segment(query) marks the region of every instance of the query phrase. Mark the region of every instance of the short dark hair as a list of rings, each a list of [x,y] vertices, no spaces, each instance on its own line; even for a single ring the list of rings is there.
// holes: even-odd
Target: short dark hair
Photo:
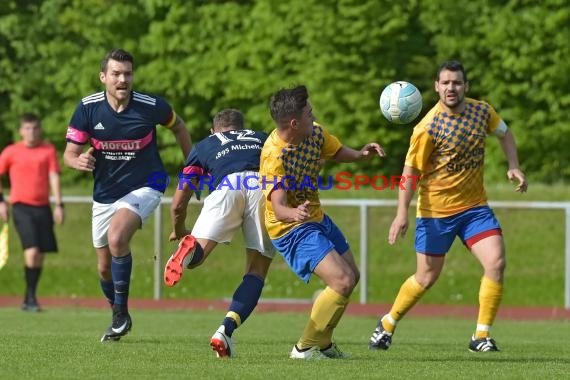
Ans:
[[[303,109],[307,104],[309,96],[307,89],[304,85],[301,85],[296,87],[288,89],[282,89],[275,93],[271,98],[269,107],[272,118],[277,124],[287,119],[295,117],[300,117]]]
[[[467,75],[463,66],[459,61],[452,60],[450,61],[446,61],[442,63],[437,72],[436,81],[439,81],[441,71],[445,70],[452,71],[454,72],[459,71],[462,73],[464,82],[468,82]]]
[[[32,113],[25,113],[20,116],[20,123],[36,123],[40,125],[41,125],[41,123],[40,119],[36,114]]]
[[[236,129],[244,129],[244,118],[243,114],[239,110],[233,109],[225,109],[220,111],[214,116],[212,128],[215,130],[218,129],[224,129],[229,127],[233,127]]]
[[[101,72],[106,72],[109,60],[113,60],[121,62],[130,62],[134,67],[134,59],[132,55],[126,51],[122,49],[114,49],[108,52],[101,62]]]

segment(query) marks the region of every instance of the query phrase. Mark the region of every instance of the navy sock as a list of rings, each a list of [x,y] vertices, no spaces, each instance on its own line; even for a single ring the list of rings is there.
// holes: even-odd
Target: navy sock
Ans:
[[[125,307],[127,306],[128,300],[130,280],[132,268],[132,256],[130,253],[122,257],[112,257],[111,266],[112,275],[114,287],[114,305],[121,305]]]
[[[233,296],[232,301],[228,309],[228,315],[234,313],[238,315],[240,319],[239,324],[243,324],[255,308],[259,300],[264,284],[264,280],[256,275],[250,274],[246,274],[243,278],[243,280],[236,290]],[[231,336],[233,332],[238,326],[238,321],[228,316],[224,319],[225,333],[229,336]]]
[[[102,290],[110,305],[114,305],[115,294],[113,281],[111,280],[100,279],[100,285]]]
[[[222,323],[224,325],[225,329],[225,334],[231,337],[233,333],[233,332],[237,327],[237,323],[233,318],[229,317],[225,317]]]
[[[201,261],[204,255],[204,253],[203,249],[200,244],[196,242],[195,250],[192,258],[188,265],[192,265],[197,264]]]

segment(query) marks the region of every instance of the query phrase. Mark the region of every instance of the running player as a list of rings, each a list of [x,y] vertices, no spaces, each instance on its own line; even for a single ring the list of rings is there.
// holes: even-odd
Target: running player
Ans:
[[[195,145],[186,161],[181,180],[173,197],[171,215],[173,231],[169,240],[182,239],[178,249],[170,258],[165,266],[164,281],[169,286],[174,286],[180,279],[185,268],[191,269],[201,265],[218,243],[229,243],[238,229],[242,228],[246,246],[246,263],[245,274],[242,281],[233,294],[232,300],[222,324],[213,335],[210,342],[212,349],[216,351],[218,357],[231,357],[235,355],[232,344],[232,334],[248,317],[257,305],[275,251],[265,229],[263,215],[265,207],[265,200],[259,185],[259,165],[261,149],[267,137],[267,133],[244,129],[243,116],[239,110],[227,109],[218,113],[214,118],[210,136]],[[214,189],[205,200],[200,214],[190,234],[185,226],[186,212],[189,201],[195,190],[200,190],[206,183]]]
[[[83,98],[73,113],[67,132],[67,142],[64,158],[65,165],[76,170],[92,172],[94,177],[92,231],[93,243],[97,253],[100,285],[113,310],[112,322],[100,341],[117,340],[131,329],[132,322],[128,309],[128,301],[132,264],[130,242],[133,236],[159,204],[164,190],[148,187],[149,176],[156,172],[164,172],[156,141],[156,125],[161,124],[173,133],[185,157],[190,152],[191,140],[184,122],[163,98],[133,91],[133,56],[124,50],[118,49],[109,52],[102,61],[99,77],[106,90]],[[92,145],[87,151],[83,152],[86,143]]]

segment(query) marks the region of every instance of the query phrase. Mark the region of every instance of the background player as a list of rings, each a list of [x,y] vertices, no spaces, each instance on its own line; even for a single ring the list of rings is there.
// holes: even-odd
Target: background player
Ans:
[[[162,98],[133,91],[133,56],[124,50],[118,49],[108,52],[101,64],[100,79],[106,90],[83,98],[73,113],[67,132],[67,144],[63,159],[67,166],[80,171],[92,171],[94,178],[92,228],[93,244],[97,252],[101,288],[113,309],[112,323],[100,340],[118,339],[131,329],[132,322],[128,309],[128,299],[132,265],[130,242],[134,234],[159,204],[164,189],[148,188],[149,176],[156,172],[164,172],[156,141],[156,125],[161,124],[173,133],[185,157],[190,152],[191,140],[184,121],[176,115],[171,106]],[[88,143],[92,146],[84,154],[83,146]]]
[[[214,118],[210,136],[195,145],[186,161],[183,173],[184,177],[173,196],[171,215],[173,230],[170,240],[182,239],[178,249],[167,262],[164,274],[165,283],[173,287],[180,279],[185,268],[194,268],[202,264],[218,243],[229,243],[240,226],[243,232],[246,246],[246,266],[243,280],[234,293],[226,316],[221,325],[211,338],[211,346],[217,353],[218,357],[234,357],[231,337],[235,329],[244,323],[256,306],[262,291],[265,279],[275,251],[265,229],[263,215],[265,207],[265,201],[259,185],[259,165],[261,149],[267,137],[266,133],[244,129],[242,112],[231,109],[226,109],[218,113]],[[186,212],[189,201],[194,190],[202,187],[204,176],[208,176],[207,182],[212,184],[214,191],[205,199],[203,207],[190,235],[185,226]]]
[[[506,263],[504,244],[499,223],[488,206],[483,181],[485,139],[488,133],[496,135],[508,160],[507,179],[519,181],[515,191],[523,192],[527,191],[527,182],[519,166],[515,141],[512,133],[489,104],[465,97],[469,84],[463,65],[456,61],[443,62],[438,71],[435,86],[440,99],[414,129],[403,171],[403,179],[421,173],[417,211],[415,248],[417,260],[416,272],[403,283],[390,311],[380,319],[369,343],[371,349],[388,349],[397,323],[416,303],[437,280],[443,267],[446,254],[457,235],[480,263],[484,271],[479,292],[479,313],[476,330],[469,344],[470,351],[498,351],[495,341],[490,338],[490,331],[500,304],[503,292],[503,276]],[[389,231],[389,243],[394,244],[398,235],[404,235],[408,228],[408,208],[413,195],[413,186],[405,186],[399,193],[398,209]]]

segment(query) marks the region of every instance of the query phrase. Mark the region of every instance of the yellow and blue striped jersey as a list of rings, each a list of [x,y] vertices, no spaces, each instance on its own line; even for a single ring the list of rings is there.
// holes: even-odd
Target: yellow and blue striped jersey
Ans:
[[[445,111],[439,101],[414,128],[405,162],[406,165],[418,169],[422,175],[419,186],[417,217],[443,217],[450,216],[474,207],[487,204],[487,198],[483,184],[485,137],[496,130],[500,122],[500,118],[494,109],[485,102],[467,98],[465,110],[458,114],[451,114]]]
[[[296,222],[282,222],[277,220],[269,197],[276,184],[281,184],[287,193],[287,205],[293,209],[308,200],[309,204],[310,218],[305,222],[320,222],[324,216],[321,208],[318,191],[318,175],[321,168],[320,159],[332,159],[342,146],[339,140],[319,124],[314,122],[311,135],[299,144],[295,145],[283,141],[277,134],[277,130],[273,130],[265,143],[261,153],[260,172],[260,184],[266,198],[265,224],[271,239],[275,239],[284,235],[300,223]]]

